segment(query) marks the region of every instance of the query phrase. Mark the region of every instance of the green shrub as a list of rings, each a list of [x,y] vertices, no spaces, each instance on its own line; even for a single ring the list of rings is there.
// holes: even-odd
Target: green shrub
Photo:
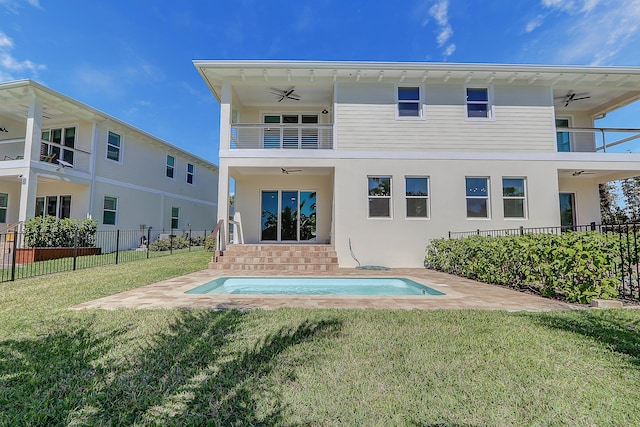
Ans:
[[[33,218],[24,224],[25,236],[25,245],[28,247],[74,247],[76,231],[77,229],[77,245],[80,247],[91,247],[95,246],[95,239],[97,228],[97,221],[90,219],[71,219],[69,218],[61,219],[51,216]]]
[[[183,249],[189,247],[189,239],[182,237],[175,237],[172,239],[156,240],[151,243],[149,247],[149,251],[168,251],[172,249]]]
[[[522,289],[532,290],[546,296],[560,297],[572,302],[589,303],[592,298],[610,298],[617,295],[616,287],[619,280],[614,275],[617,239],[614,237],[592,232],[572,232],[559,235],[547,234],[495,237],[474,236],[461,239],[434,239],[427,249],[425,260],[426,267],[488,283],[504,285]]]

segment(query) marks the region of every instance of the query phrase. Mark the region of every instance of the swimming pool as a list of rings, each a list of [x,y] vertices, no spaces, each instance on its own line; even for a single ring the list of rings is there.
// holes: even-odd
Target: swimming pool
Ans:
[[[400,296],[423,295],[445,295],[442,292],[420,284],[412,280],[405,278],[314,277],[221,277],[185,292],[189,294],[238,294],[291,295],[349,295],[372,296]]]

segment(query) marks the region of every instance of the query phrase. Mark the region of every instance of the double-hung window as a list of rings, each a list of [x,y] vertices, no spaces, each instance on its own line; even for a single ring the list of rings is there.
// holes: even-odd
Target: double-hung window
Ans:
[[[110,196],[104,196],[103,211],[103,225],[116,225],[117,203],[117,198]]]
[[[8,194],[6,193],[0,193],[0,223],[6,223],[7,221],[8,199]]]
[[[477,88],[468,87],[466,90],[466,110],[467,118],[472,119],[492,119],[492,112],[489,89],[485,87]]]
[[[171,210],[171,228],[176,230],[179,226],[179,207],[172,207]]]
[[[526,218],[526,182],[525,178],[520,178],[502,177],[504,217],[507,218]]]
[[[166,160],[166,177],[173,179],[174,177],[175,159],[172,155],[167,155]]]
[[[391,176],[370,176],[368,179],[368,192],[369,218],[391,218]]]
[[[466,177],[466,200],[467,218],[489,218],[489,178],[485,177]]]
[[[193,184],[194,174],[194,165],[190,163],[187,163],[187,167],[186,182],[189,184]]]
[[[109,131],[108,133],[107,146],[107,159],[113,160],[118,162],[120,161],[121,145],[121,136],[113,132]]]
[[[420,87],[412,86],[399,86],[397,89],[397,118],[422,118],[421,93]]]
[[[428,177],[405,177],[406,214],[407,218],[429,218],[429,181]]]

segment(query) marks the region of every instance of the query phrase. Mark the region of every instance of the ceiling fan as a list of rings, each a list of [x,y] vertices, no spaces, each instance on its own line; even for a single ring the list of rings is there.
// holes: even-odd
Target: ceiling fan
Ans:
[[[584,175],[595,174],[595,172],[588,172],[584,170],[577,170],[572,173],[572,176],[579,176]]]
[[[302,169],[289,169],[281,168],[281,172],[284,174],[289,175],[287,174],[298,172],[302,172]]]
[[[280,102],[286,99],[290,99],[296,101],[300,101],[300,96],[294,93],[295,89],[295,86],[293,86],[288,89],[282,90],[283,89],[272,88],[270,93],[275,95],[279,97],[278,101],[276,102]]]
[[[565,96],[563,96],[555,98],[556,99],[564,100],[561,102],[564,102],[564,107],[568,107],[569,104],[575,101],[587,99],[592,98],[587,93],[577,94],[574,92],[569,91]]]

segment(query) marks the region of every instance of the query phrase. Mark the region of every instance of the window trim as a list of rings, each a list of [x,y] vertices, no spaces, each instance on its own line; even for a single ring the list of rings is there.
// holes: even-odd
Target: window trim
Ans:
[[[431,200],[430,193],[431,195],[430,186],[430,176],[426,175],[405,175],[405,220],[430,220],[431,216]],[[406,194],[406,184],[408,178],[422,178],[427,180],[427,196],[410,196]],[[407,204],[409,199],[426,199],[426,216],[422,217],[416,216],[408,216],[408,208]]]
[[[426,120],[425,88],[423,84],[394,84],[394,97],[395,101],[394,105],[395,113],[395,120],[402,121],[407,121]],[[400,102],[405,102],[418,103],[419,105],[418,112],[418,116],[400,116],[399,110],[399,106]],[[419,101],[407,101],[405,100],[401,101],[399,98],[399,88],[413,88],[418,88],[419,92]]]
[[[494,96],[493,85],[485,86],[487,85],[465,85],[463,94],[464,98],[464,109],[465,121],[495,121],[495,113]],[[487,111],[488,117],[469,117],[468,107],[469,103],[468,99],[468,89],[486,89],[487,93]],[[481,102],[477,101],[471,101],[471,104],[481,104]]]
[[[528,220],[528,203],[527,198],[528,194],[527,183],[527,177],[523,176],[502,176],[502,189],[503,211],[503,218],[506,220]],[[504,196],[504,179],[522,179],[523,183],[524,196]],[[523,200],[523,217],[507,217],[505,214],[504,200]]]
[[[104,195],[103,198],[103,207],[102,211],[103,213],[102,220],[102,224],[106,226],[116,226],[118,223],[118,196]],[[114,223],[112,224],[108,224],[104,222],[104,214],[106,211],[115,213],[114,214]],[[110,198],[115,200],[115,209],[111,210],[112,209],[106,209],[104,205],[106,198]]]
[[[58,164],[57,160],[65,160],[64,155],[64,150],[70,151],[73,155],[73,162],[69,162],[74,166],[76,162],[76,156],[75,154],[78,149],[79,137],[79,131],[80,127],[79,123],[73,123],[69,124],[64,124],[41,128],[40,133],[40,156],[39,160],[46,163],[46,161],[42,160],[42,156],[52,156],[52,147],[58,148],[60,152],[55,158],[51,160],[51,163]],[[74,142],[73,147],[67,146],[65,143],[65,131],[72,128],[74,129]],[[61,142],[57,143],[51,140],[52,136],[51,131],[61,129]],[[46,154],[42,154],[42,144],[46,144],[48,147]],[[49,139],[44,139],[42,135],[46,132],[49,132]]]
[[[465,191],[465,208],[466,212],[465,215],[467,220],[492,220],[491,199],[491,181],[489,176],[476,176],[465,176],[465,183],[464,187]],[[487,192],[486,196],[469,196],[466,194],[467,184],[467,179],[471,179],[475,178],[486,179]],[[487,217],[472,217],[468,216],[468,209],[467,202],[469,198],[474,199],[485,199],[487,203],[486,209],[487,211]]]
[[[111,130],[107,130],[107,136],[105,149],[106,149],[105,153],[105,157],[108,161],[121,164],[123,163],[123,142],[124,138],[122,134]],[[109,146],[113,144],[109,144],[109,134],[113,134],[118,136],[120,145],[118,148],[118,160],[110,159],[109,156]]]
[[[187,162],[186,173],[186,183],[192,185],[193,185],[194,178],[195,172],[195,164]],[[193,167],[191,172],[189,172],[189,166]],[[189,182],[189,177],[191,177],[191,182]]]
[[[564,115],[556,115],[554,118],[554,127],[556,138],[555,144],[554,148],[556,153],[561,153],[564,151],[558,151],[557,138],[559,133],[566,133],[563,131],[558,131],[557,120],[567,120],[567,127],[572,127],[574,118],[573,115],[562,114]],[[568,134],[569,142],[569,152],[575,152],[574,142],[574,138],[572,132],[565,132]]]
[[[166,154],[165,165],[165,178],[170,179],[175,181],[176,177],[176,157],[172,155],[168,154]],[[169,164],[169,160],[170,156],[173,160],[173,164],[171,167]],[[172,173],[172,177],[168,175],[169,168],[171,168]]]
[[[72,213],[73,194],[63,193],[61,194],[51,194],[37,195],[35,198],[34,217],[38,217],[55,216],[55,218],[62,219],[62,207],[63,209],[62,198],[65,197],[69,197],[69,216],[63,218],[71,218],[72,216],[71,211]],[[56,204],[55,215],[48,215],[48,202],[50,198],[55,198]],[[38,199],[42,199],[43,205],[42,215],[36,215]]]
[[[367,219],[378,220],[389,220],[393,219],[393,179],[392,175],[386,175],[367,175],[367,214]],[[369,195],[369,178],[389,178],[389,196],[373,196]],[[389,216],[370,216],[370,199],[387,199],[389,204]]]

